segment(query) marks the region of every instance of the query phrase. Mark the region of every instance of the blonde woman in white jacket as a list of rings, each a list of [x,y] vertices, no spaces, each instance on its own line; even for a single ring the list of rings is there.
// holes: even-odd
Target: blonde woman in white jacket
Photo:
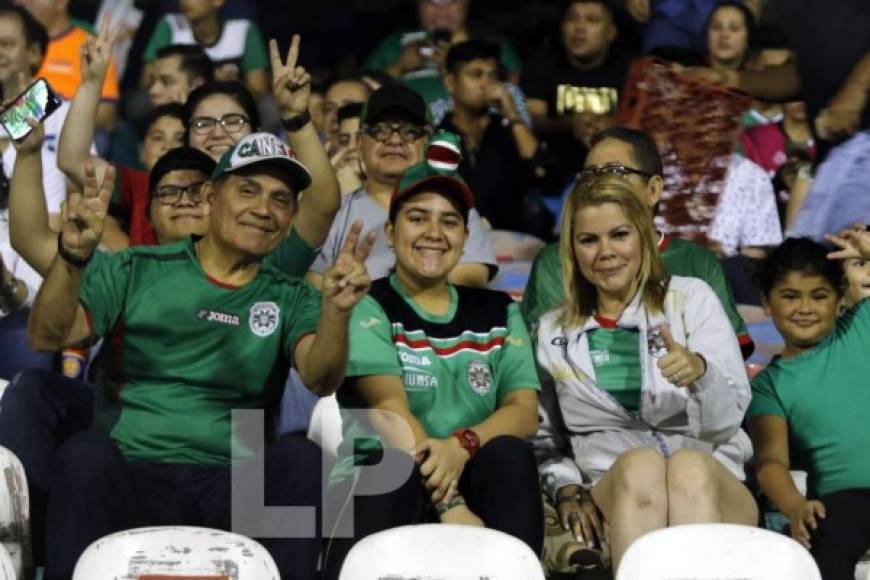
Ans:
[[[672,525],[705,522],[724,522],[757,525],[757,503],[743,483],[743,465],[751,456],[751,442],[739,426],[750,400],[750,389],[737,339],[718,298],[706,283],[696,278],[667,277],[660,259],[650,215],[621,177],[604,173],[581,179],[570,196],[563,215],[561,246],[566,300],[564,306],[543,316],[538,329],[537,356],[542,375],[541,424],[535,443],[545,490],[555,502],[562,525],[587,546],[609,544],[615,571],[628,545],[645,533]],[[603,533],[605,520],[609,525],[608,537]]]

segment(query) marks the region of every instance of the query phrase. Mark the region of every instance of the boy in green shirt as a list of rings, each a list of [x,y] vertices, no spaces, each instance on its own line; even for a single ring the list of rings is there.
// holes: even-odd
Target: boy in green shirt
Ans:
[[[837,317],[844,286],[840,259],[870,259],[870,233],[862,226],[828,238],[842,249],[830,254],[825,247],[806,238],[790,238],[778,247],[761,264],[757,274],[764,305],[785,342],[785,349],[751,382],[753,397],[746,417],[755,450],[755,467],[758,480],[767,496],[789,520],[791,536],[810,550],[825,580],[844,580],[854,578],[857,563],[870,546],[870,458],[867,453],[869,442],[866,413],[870,405],[870,355],[870,300],[865,298]],[[806,498],[797,490],[789,471],[792,466],[808,471]]]

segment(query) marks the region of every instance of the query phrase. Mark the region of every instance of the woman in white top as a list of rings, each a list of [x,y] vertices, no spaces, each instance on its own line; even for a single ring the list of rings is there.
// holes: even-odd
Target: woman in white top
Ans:
[[[542,316],[537,337],[537,359],[542,370],[541,427],[536,443],[544,487],[556,504],[562,524],[587,545],[609,544],[615,570],[630,543],[647,532],[671,525],[704,522],[758,523],[758,512],[754,499],[743,483],[743,463],[751,457],[751,445],[740,425],[751,396],[736,337],[718,299],[708,285],[699,279],[667,276],[659,256],[650,215],[627,184],[615,175],[600,175],[579,181],[568,200],[563,215],[561,246],[566,300],[563,306]],[[609,538],[604,538],[602,518],[610,524]]]

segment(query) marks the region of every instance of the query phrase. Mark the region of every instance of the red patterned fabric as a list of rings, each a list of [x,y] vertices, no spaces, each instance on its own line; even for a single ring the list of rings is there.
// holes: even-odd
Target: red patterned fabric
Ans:
[[[657,229],[686,239],[709,245],[707,233],[715,213],[719,197],[723,191],[730,158],[740,130],[740,118],[750,105],[750,99],[742,94],[700,81],[678,70],[669,63],[654,58],[643,58],[633,62],[628,74],[616,119],[617,124],[643,130],[655,139],[664,162],[665,185],[656,220]]]

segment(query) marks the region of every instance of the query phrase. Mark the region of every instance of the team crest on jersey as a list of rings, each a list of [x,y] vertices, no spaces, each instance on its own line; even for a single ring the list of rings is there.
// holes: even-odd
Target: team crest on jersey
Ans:
[[[473,391],[482,396],[486,395],[490,390],[492,386],[492,374],[490,368],[485,362],[479,360],[469,361],[467,376],[469,385]]]
[[[279,319],[280,309],[276,303],[272,302],[257,302],[250,308],[249,325],[251,330],[255,335],[263,337],[271,335],[277,328]]]

